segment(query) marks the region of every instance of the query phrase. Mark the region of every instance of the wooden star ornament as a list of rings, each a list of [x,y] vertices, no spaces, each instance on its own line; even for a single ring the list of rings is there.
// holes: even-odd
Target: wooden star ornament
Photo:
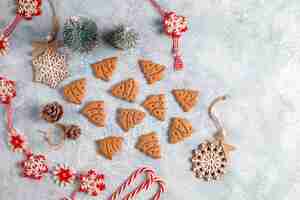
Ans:
[[[46,85],[50,87],[51,88],[56,88],[62,81],[68,77],[68,69],[66,61],[66,55],[63,55],[59,53],[56,49],[56,48],[49,47],[40,55],[35,57],[32,61],[34,76],[34,82],[38,82]]]

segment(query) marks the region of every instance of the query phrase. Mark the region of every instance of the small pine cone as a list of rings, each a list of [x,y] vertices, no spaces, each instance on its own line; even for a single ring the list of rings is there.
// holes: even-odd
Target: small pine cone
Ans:
[[[79,138],[81,134],[81,128],[79,126],[75,125],[69,125],[64,127],[64,132],[65,136],[69,139],[75,140]]]
[[[43,108],[41,113],[41,117],[46,121],[50,123],[53,123],[59,121],[62,117],[64,113],[63,107],[57,102],[53,102],[53,103],[46,104]]]

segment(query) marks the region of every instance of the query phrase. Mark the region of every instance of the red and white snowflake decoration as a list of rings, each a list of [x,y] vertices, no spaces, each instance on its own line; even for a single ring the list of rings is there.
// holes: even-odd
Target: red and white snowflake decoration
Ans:
[[[41,10],[42,0],[16,0],[17,6],[17,8],[16,13],[21,16],[28,20],[31,20],[33,16],[37,16],[41,15]]]
[[[173,37],[179,37],[185,32],[188,30],[187,23],[187,18],[183,16],[177,16],[175,12],[169,12],[165,14],[163,22],[164,26],[164,30],[166,33],[167,34]]]
[[[27,144],[25,136],[23,134],[19,134],[15,129],[12,129],[9,133],[8,135],[9,139],[8,137],[8,142],[13,152],[24,152],[26,150]]]
[[[61,186],[66,186],[74,182],[75,178],[76,178],[76,174],[74,170],[68,166],[64,164],[60,164],[56,166],[53,171],[53,174],[55,182]]]
[[[2,34],[0,34],[0,56],[3,56],[7,54],[9,49],[9,38],[5,36]]]
[[[37,180],[41,180],[43,177],[48,171],[48,166],[46,162],[46,157],[43,155],[36,155],[30,154],[32,155],[27,155],[27,159],[21,162],[21,166],[23,171],[23,176],[29,178]]]
[[[9,104],[12,99],[16,96],[16,85],[14,81],[12,81],[0,76],[0,102],[4,104]]]
[[[106,187],[104,181],[104,174],[100,174],[95,171],[96,170],[91,169],[85,174],[81,174],[80,177],[80,184],[79,191],[87,193],[92,196],[98,196],[105,188]]]

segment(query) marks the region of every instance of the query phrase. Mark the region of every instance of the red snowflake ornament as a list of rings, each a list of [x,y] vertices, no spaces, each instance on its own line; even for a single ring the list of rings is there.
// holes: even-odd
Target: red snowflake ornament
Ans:
[[[0,34],[0,56],[3,56],[7,54],[9,49],[9,41],[8,37],[7,37],[2,34]]]
[[[24,18],[28,20],[31,20],[33,16],[37,16],[41,15],[41,10],[42,0],[16,0],[17,6],[17,8],[16,13]]]
[[[14,81],[12,81],[0,76],[0,103],[7,104],[9,104],[11,101],[16,95],[16,85]]]
[[[187,18],[183,16],[177,16],[175,12],[169,12],[164,15],[163,24],[165,33],[173,37],[179,37],[185,32],[188,30],[187,23]]]
[[[53,171],[53,174],[55,182],[61,186],[66,186],[74,182],[75,178],[76,178],[76,174],[74,170],[68,166],[64,164],[60,164],[56,166]]]
[[[43,155],[35,155],[31,154],[26,156],[28,157],[23,161],[22,160],[21,165],[23,172],[23,176],[32,179],[37,180],[41,180],[46,173],[48,172],[48,167],[46,161],[46,157]]]
[[[85,174],[81,174],[80,177],[80,184],[79,191],[87,193],[92,196],[98,196],[101,192],[105,190],[104,175],[105,174],[100,174],[95,171],[96,170],[91,169]]]
[[[24,135],[20,134],[16,131],[13,129],[9,132],[8,137],[9,137],[8,140],[10,146],[13,152],[25,152],[27,145],[26,139]]]

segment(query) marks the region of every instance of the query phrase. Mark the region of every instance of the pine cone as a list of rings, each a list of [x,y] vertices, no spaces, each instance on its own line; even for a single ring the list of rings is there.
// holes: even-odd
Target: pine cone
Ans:
[[[108,43],[109,41],[113,47],[124,50],[129,49],[136,47],[136,46],[138,42],[138,37],[139,39],[138,33],[134,30],[128,27],[123,26],[125,25],[120,25],[116,30],[112,32],[108,39]]]
[[[46,121],[50,123],[53,123],[59,121],[62,117],[64,113],[63,107],[57,102],[53,102],[53,103],[46,104],[43,108],[41,113],[41,117]]]
[[[81,134],[81,128],[79,126],[75,125],[66,125],[68,126],[61,125],[63,129],[65,136],[69,139],[75,140],[79,138]]]

